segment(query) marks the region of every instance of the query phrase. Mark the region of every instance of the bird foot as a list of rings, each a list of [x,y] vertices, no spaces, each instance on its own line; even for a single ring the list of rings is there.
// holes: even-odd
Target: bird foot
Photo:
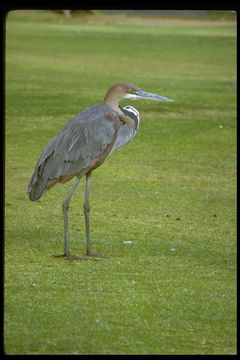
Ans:
[[[98,253],[90,253],[92,252],[88,253],[85,255],[85,257],[90,258],[95,258],[93,259],[97,260],[102,257],[104,256]]]
[[[60,255],[51,255],[56,258],[63,257],[65,257],[70,260],[99,260],[100,256],[101,258],[102,256],[101,254],[89,253],[83,256],[81,256],[73,255],[68,252],[68,253]]]

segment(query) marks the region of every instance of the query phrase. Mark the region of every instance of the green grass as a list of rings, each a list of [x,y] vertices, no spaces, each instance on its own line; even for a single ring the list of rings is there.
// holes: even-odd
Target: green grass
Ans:
[[[143,26],[138,23],[111,23],[96,21],[65,20],[62,15],[46,11],[30,12],[18,11],[9,14],[6,27],[6,100],[5,197],[5,291],[4,296],[5,350],[6,354],[236,354],[236,180],[235,176],[236,166],[236,27],[234,22],[193,22],[169,20]],[[43,196],[40,202],[31,203],[26,196],[27,185],[38,157],[49,140],[69,119],[86,106],[101,102],[109,85],[119,81],[133,82],[145,90],[176,99],[174,103],[137,102],[123,101],[137,107],[141,113],[141,124],[138,134],[126,148],[110,157],[92,176],[91,201],[91,229],[93,250],[105,256],[97,261],[70,261],[52,256],[63,252],[63,228],[61,203],[71,184],[57,185]],[[84,253],[84,220],[82,206],[84,184],[82,180],[70,205],[71,247],[73,253]]]

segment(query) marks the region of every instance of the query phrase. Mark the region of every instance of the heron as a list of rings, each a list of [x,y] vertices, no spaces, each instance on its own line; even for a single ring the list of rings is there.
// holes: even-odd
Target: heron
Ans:
[[[84,259],[96,256],[91,251],[90,228],[90,203],[89,199],[91,174],[97,168],[104,162],[109,155],[127,145],[135,135],[139,127],[140,121],[140,115],[137,109],[129,105],[123,107],[118,104],[123,99],[142,99],[158,101],[173,101],[173,99],[144,91],[134,84],[124,82],[112,85],[108,90],[104,99],[104,103],[90,106],[79,113],[68,122],[55,136],[48,144],[43,151],[38,160],[28,186],[28,194],[31,201],[35,201],[39,200],[43,193],[50,189],[57,183],[64,183],[74,178],[76,178],[65,198],[62,204],[64,231],[64,251],[63,255],[69,259]],[[69,247],[69,234],[68,215],[69,203],[78,185],[80,180],[84,176],[86,177],[85,190],[83,206],[85,219],[86,241],[86,254],[83,256],[76,256],[71,254]]]

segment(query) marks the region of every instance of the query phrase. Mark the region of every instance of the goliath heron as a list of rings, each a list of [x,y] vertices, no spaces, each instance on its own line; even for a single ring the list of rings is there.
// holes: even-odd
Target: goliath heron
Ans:
[[[28,186],[28,192],[30,200],[35,201],[39,199],[43,193],[49,189],[58,182],[64,183],[75,177],[76,179],[62,204],[64,224],[64,255],[70,259],[87,258],[93,255],[90,248],[90,229],[89,218],[90,206],[89,202],[90,180],[92,171],[102,164],[104,161],[112,152],[120,149],[128,143],[134,136],[139,126],[140,118],[139,113],[134,107],[130,106],[121,107],[118,105],[119,101],[126,98],[135,99],[143,99],[161,101],[173,101],[172,99],[154,94],[145,92],[135,85],[128,83],[119,83],[114,85],[108,90],[104,99],[104,104],[99,104],[91,106],[79,113],[64,126],[49,143],[44,150],[37,162],[35,169]],[[86,257],[81,257],[70,255],[69,246],[68,215],[69,202],[80,180],[85,174],[86,180],[84,202],[83,206],[84,210],[86,230]]]

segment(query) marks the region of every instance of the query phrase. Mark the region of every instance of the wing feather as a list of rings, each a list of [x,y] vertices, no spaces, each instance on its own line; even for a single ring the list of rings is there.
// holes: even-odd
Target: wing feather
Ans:
[[[84,110],[66,124],[62,130],[50,141],[41,155],[37,163],[28,187],[29,196],[32,201],[36,200],[40,198],[43,192],[47,189],[48,183],[55,184],[53,180],[62,181],[65,176],[68,179],[89,168],[94,160],[102,155],[106,150],[106,155],[102,156],[102,163],[110,151],[121,123],[116,112],[106,105],[96,105]]]

